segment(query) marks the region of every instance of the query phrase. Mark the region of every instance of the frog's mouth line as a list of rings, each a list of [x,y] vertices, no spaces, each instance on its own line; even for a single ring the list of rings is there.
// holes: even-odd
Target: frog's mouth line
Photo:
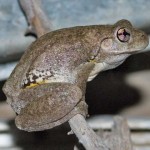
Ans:
[[[107,62],[105,63],[111,66],[115,66],[113,65],[118,66],[121,64],[125,61],[125,59],[123,60],[118,61],[111,63]]]
[[[114,51],[110,53],[116,55],[125,54],[133,54],[134,53],[135,54],[145,49],[145,48],[141,49],[137,49],[132,51],[123,51],[118,53],[118,51]]]

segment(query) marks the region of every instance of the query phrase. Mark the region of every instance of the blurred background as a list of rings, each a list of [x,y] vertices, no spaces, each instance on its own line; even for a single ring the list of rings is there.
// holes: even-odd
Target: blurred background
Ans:
[[[15,114],[5,102],[6,98],[1,89],[4,83],[7,79],[15,66],[27,47],[36,39],[30,36],[24,36],[27,28],[27,24],[24,16],[20,8],[17,0],[0,0],[0,149],[18,150],[41,149],[48,150],[46,149],[59,150],[69,150],[73,149],[73,145],[77,142],[76,136],[72,135],[67,136],[67,133],[70,129],[67,123],[54,129],[42,132],[30,133],[18,130],[14,124],[14,120]],[[122,65],[115,69],[104,72],[100,74],[91,82],[87,84],[86,102],[88,103],[90,116],[100,115],[104,114],[111,115],[119,114],[128,117],[140,117],[149,119],[150,115],[150,52],[148,47],[147,51],[130,57]],[[84,25],[101,24],[113,24],[121,19],[127,19],[131,21],[134,26],[143,30],[148,34],[150,33],[150,1],[144,0],[102,0],[76,0],[72,1],[68,0],[43,0],[42,3],[43,9],[51,21],[53,30],[61,28]],[[150,149],[150,140],[145,147],[145,150]]]

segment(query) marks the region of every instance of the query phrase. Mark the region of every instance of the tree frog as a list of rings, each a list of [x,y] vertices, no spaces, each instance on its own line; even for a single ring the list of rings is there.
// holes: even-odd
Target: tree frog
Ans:
[[[144,32],[133,27],[129,21],[125,20],[121,20],[113,25],[102,25],[80,26],[56,30],[42,36],[34,42],[31,45],[25,52],[20,61],[11,74],[4,86],[3,90],[7,97],[7,101],[11,106],[17,115],[15,121],[18,128],[28,131],[38,131],[52,128],[61,124],[67,121],[75,115],[78,114],[87,115],[87,105],[85,102],[86,82],[92,80],[99,72],[114,68],[123,63],[126,58],[132,54],[136,53],[145,48],[146,48],[149,42],[148,37]]]

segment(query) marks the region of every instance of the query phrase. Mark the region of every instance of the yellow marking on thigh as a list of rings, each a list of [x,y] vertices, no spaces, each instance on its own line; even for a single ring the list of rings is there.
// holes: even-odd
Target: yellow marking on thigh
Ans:
[[[37,83],[32,83],[28,86],[26,86],[26,88],[30,88],[43,84],[48,83],[48,80],[43,80],[45,81],[35,82]]]

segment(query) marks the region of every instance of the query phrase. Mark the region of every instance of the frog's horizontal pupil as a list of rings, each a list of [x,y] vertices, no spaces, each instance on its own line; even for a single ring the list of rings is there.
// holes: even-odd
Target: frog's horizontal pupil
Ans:
[[[129,35],[129,36],[131,35],[127,32],[126,32],[125,28],[123,34],[124,36]]]
[[[129,41],[130,37],[130,33],[124,28],[120,28],[122,29],[119,29],[117,33],[117,38],[120,40],[118,41],[125,42]]]

